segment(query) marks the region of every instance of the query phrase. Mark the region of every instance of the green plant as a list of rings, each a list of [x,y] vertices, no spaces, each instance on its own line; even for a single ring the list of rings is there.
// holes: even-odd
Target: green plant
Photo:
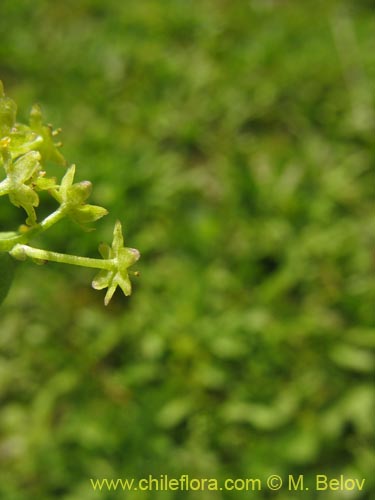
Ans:
[[[0,80],[0,166],[5,170],[5,178],[0,181],[0,196],[8,195],[10,202],[17,207],[23,208],[27,215],[26,221],[17,232],[0,232],[0,304],[5,297],[11,285],[14,273],[14,264],[13,259],[24,260],[28,257],[38,263],[50,261],[100,269],[91,286],[97,290],[108,288],[104,301],[107,306],[118,285],[127,297],[131,293],[131,285],[128,268],[134,264],[140,257],[139,251],[133,248],[124,247],[121,223],[117,221],[114,229],[112,246],[102,243],[98,248],[103,259],[96,259],[65,254],[40,249],[27,245],[32,239],[66,217],[79,225],[85,230],[90,230],[87,225],[99,219],[108,213],[105,208],[86,203],[93,185],[88,181],[74,182],[75,165],[71,165],[66,171],[59,185],[55,177],[49,177],[46,171],[46,164],[51,161],[65,167],[66,161],[60,151],[61,143],[54,141],[60,130],[53,130],[50,125],[44,125],[40,108],[36,104],[32,108],[28,125],[16,122],[17,107],[15,102],[4,94],[3,84]],[[40,201],[39,192],[47,191],[56,201],[59,206],[39,223],[36,211]]]

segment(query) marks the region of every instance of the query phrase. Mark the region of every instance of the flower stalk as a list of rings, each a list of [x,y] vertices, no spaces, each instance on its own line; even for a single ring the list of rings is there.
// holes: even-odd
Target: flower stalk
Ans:
[[[24,260],[28,257],[34,260],[38,260],[44,263],[51,261],[52,262],[60,263],[84,267],[109,270],[115,269],[116,265],[115,260],[107,260],[71,255],[36,248],[23,244],[16,244],[9,253],[10,255],[18,260]]]

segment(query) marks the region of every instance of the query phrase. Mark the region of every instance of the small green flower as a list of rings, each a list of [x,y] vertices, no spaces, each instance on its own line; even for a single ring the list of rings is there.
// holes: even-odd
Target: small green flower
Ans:
[[[47,125],[43,124],[43,119],[40,107],[35,104],[30,111],[29,126],[16,122],[17,105],[11,98],[5,96],[3,86],[0,80],[0,139],[6,137],[9,141],[9,150],[13,159],[15,159],[24,154],[31,151],[40,151],[43,161],[52,161],[64,166],[67,162],[59,150],[61,146],[61,142],[55,142],[54,139],[59,133],[61,129],[53,130],[51,125]]]
[[[6,138],[10,142],[8,147],[12,157],[14,160],[24,154],[34,150],[35,151],[39,150],[39,148],[43,141],[42,137],[38,135],[34,132],[27,126],[22,124],[16,124],[12,129]]]
[[[84,181],[77,183],[73,183],[75,172],[75,165],[71,165],[62,179],[61,184],[57,190],[51,190],[51,193],[60,204],[63,210],[65,210],[68,216],[82,227],[85,228],[85,224],[93,222],[107,214],[109,212],[104,208],[99,206],[87,204],[85,202],[91,193],[92,185],[90,181]]]
[[[44,190],[52,188],[55,184],[55,180],[44,177],[45,173],[40,164],[40,153],[36,151],[30,151],[13,162],[11,154],[8,148],[9,139],[3,139],[0,143],[0,147],[3,160],[3,164],[7,177],[2,183],[2,188],[9,196],[11,203],[18,207],[22,207],[26,212],[28,216],[26,222],[30,226],[36,225],[36,216],[35,209],[39,204],[39,197],[35,190]]]
[[[15,124],[17,109],[16,103],[10,98],[5,95],[3,85],[0,80],[0,138],[8,134],[14,125]]]
[[[43,119],[41,109],[36,103],[31,110],[29,119],[30,129],[39,136],[42,140],[40,144],[37,148],[41,153],[43,160],[49,160],[61,165],[66,165],[66,160],[59,150],[62,144],[61,142],[55,142],[54,138],[60,133],[61,129],[53,130],[52,125],[43,125]]]
[[[105,305],[108,305],[117,287],[120,286],[126,296],[131,295],[131,284],[129,276],[128,268],[138,261],[140,254],[137,249],[124,247],[121,223],[117,221],[114,229],[112,247],[104,243],[99,246],[99,251],[103,258],[112,262],[114,266],[109,270],[102,270],[97,274],[92,283],[93,288],[97,290],[108,288],[104,301]]]

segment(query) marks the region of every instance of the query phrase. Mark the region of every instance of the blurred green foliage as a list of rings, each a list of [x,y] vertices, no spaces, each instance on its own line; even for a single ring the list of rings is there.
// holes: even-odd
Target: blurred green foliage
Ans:
[[[122,220],[125,233],[142,253],[141,276],[129,301],[118,295],[107,310],[89,286],[92,274],[53,265],[37,268],[29,264],[20,265],[15,285],[0,312],[0,496],[6,500],[120,498],[124,493],[93,494],[88,478],[189,474],[196,477],[253,477],[273,474],[344,474],[367,479],[367,492],[349,497],[366,499],[374,485],[373,408],[374,289],[373,218],[371,199],[374,109],[369,82],[375,78],[373,26],[370,1],[193,0],[68,0],[63,2],[2,0],[0,7],[0,74],[8,94],[18,102],[20,117],[37,101],[54,126],[63,126],[64,153],[94,185],[93,200],[111,210],[94,234],[83,234],[64,222],[45,235],[52,249],[95,256],[98,239],[108,240],[115,218]],[[141,498],[247,498],[249,493],[154,492]],[[0,231],[19,224],[19,213],[2,202],[0,206]],[[318,494],[310,489],[303,498],[343,498],[337,492]],[[271,497],[286,500],[292,494],[282,490]],[[257,498],[272,498],[263,490]]]

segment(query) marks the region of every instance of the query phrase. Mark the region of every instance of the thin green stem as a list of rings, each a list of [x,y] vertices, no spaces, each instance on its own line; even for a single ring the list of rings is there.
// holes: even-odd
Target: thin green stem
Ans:
[[[25,239],[25,234],[20,234],[22,235],[13,236],[9,238],[6,238],[0,239],[0,252],[9,252],[14,246],[14,245],[23,241],[28,241],[26,240]]]
[[[66,209],[62,206],[60,206],[57,210],[48,216],[39,224],[38,229],[39,227],[38,233],[46,230],[63,218],[65,215]]]
[[[65,216],[65,211],[61,205],[58,209],[48,216],[40,223],[30,229],[24,233],[4,239],[0,239],[0,252],[5,252],[9,251],[17,244],[23,243],[27,243],[31,238],[44,231],[48,229],[60,220]]]
[[[18,244],[8,253],[18,259],[23,260],[27,257],[43,261],[50,261],[79,266],[99,269],[112,270],[116,268],[116,259],[96,259],[65,254],[34,248],[27,245]]]

